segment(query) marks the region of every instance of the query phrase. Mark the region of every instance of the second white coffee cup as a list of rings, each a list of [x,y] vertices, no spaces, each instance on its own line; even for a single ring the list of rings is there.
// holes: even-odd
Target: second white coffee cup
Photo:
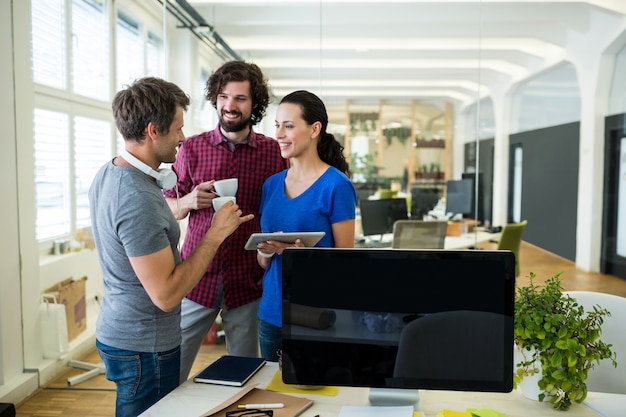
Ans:
[[[217,197],[212,200],[213,207],[215,211],[218,211],[222,206],[222,205],[228,201],[233,201],[231,202],[236,203],[236,197],[232,196],[228,196],[224,197]]]

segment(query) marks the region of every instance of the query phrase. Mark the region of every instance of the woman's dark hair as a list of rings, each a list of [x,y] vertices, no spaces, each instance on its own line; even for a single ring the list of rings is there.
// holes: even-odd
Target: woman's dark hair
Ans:
[[[255,125],[262,120],[266,113],[266,108],[270,102],[269,89],[268,83],[259,67],[254,64],[239,60],[226,62],[212,73],[206,83],[205,90],[205,98],[211,103],[214,108],[217,108],[217,98],[223,87],[229,82],[238,82],[249,81],[252,104],[251,124]]]
[[[350,177],[349,165],[343,153],[344,147],[336,140],[334,136],[326,131],[328,124],[328,116],[325,105],[319,97],[309,91],[299,90],[286,95],[279,104],[288,103],[298,105],[301,109],[301,117],[310,125],[319,121],[321,125],[320,137],[317,146],[318,155],[322,161],[338,169]]]
[[[176,114],[177,105],[186,111],[190,101],[189,97],[175,84],[158,78],[146,77],[135,81],[124,89],[117,92],[111,104],[116,125],[125,140],[130,140],[141,143],[144,137],[145,130],[149,122],[155,123],[161,134],[168,134],[171,125]]]

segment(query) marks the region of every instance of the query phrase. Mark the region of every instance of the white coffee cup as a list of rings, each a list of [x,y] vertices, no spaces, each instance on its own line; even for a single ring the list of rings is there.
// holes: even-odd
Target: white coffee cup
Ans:
[[[238,178],[231,178],[215,181],[214,184],[215,191],[217,195],[222,197],[231,196],[235,196],[238,188]]]
[[[223,197],[217,197],[212,200],[213,207],[215,211],[218,211],[222,206],[222,205],[228,201],[233,201],[231,202],[236,203],[236,197],[232,196],[227,196]]]

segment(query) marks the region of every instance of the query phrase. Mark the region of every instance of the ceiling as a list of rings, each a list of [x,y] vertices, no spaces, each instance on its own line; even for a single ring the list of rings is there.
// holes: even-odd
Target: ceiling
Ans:
[[[491,93],[508,91],[518,82],[565,60],[579,48],[593,46],[588,40],[617,35],[609,31],[626,20],[626,0],[550,1],[466,1],[462,0],[348,1],[296,1],[176,0],[191,6],[204,21],[199,29],[222,41],[241,58],[258,64],[266,75],[277,99],[296,89],[307,89],[319,94],[327,105],[332,123],[345,123],[347,108],[352,112],[382,111],[385,120],[405,123],[415,114],[426,120],[440,118],[447,102],[458,110]]]

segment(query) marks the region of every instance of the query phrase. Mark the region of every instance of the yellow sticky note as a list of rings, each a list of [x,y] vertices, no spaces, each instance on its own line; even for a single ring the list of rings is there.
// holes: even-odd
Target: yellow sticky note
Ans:
[[[444,409],[443,412],[443,417],[472,417],[472,414],[468,412],[464,411],[456,411]]]
[[[422,413],[421,415],[421,412],[414,412],[413,415],[413,417],[421,417]]]
[[[475,417],[507,417],[506,415],[492,409],[468,409],[468,413],[469,412]]]
[[[290,385],[283,383],[282,378],[282,374],[280,370],[277,370],[275,374],[266,388],[269,391],[281,392],[286,393],[309,394],[332,396],[336,396],[338,392],[338,387],[332,386],[325,386],[315,390],[301,389],[294,385]]]

